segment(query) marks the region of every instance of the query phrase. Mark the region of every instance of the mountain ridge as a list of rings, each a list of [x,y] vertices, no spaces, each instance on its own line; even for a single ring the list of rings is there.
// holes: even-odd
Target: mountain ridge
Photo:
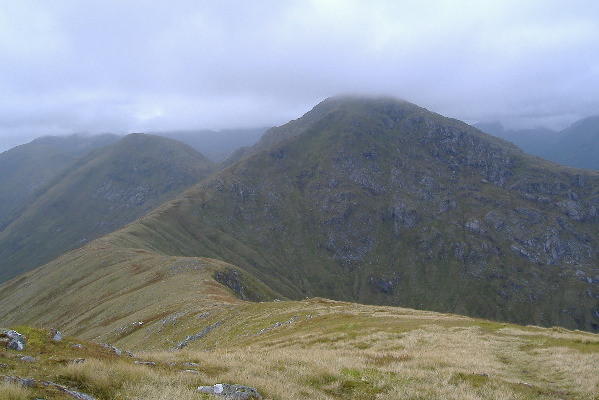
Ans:
[[[282,135],[274,145],[252,153],[148,214],[143,218],[93,243],[109,249],[147,251],[162,257],[204,257],[229,263],[287,298],[298,299],[317,296],[364,303],[400,306],[448,312],[525,324],[556,325],[593,331],[599,330],[599,304],[596,239],[597,235],[599,173],[565,167],[528,155],[509,142],[486,134],[460,121],[442,116],[407,102],[384,99],[345,98],[332,110],[306,124],[307,128],[289,137]],[[67,261],[59,258],[45,267],[51,268]]]

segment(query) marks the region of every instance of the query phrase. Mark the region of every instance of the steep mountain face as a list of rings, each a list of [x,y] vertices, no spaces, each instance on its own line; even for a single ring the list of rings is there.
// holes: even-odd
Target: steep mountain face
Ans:
[[[37,193],[51,180],[77,159],[93,149],[108,145],[117,141],[119,136],[106,134],[92,136],[74,135],[63,137],[43,137],[26,144],[14,148],[0,154],[0,207],[0,230],[4,228]]]
[[[214,257],[239,266],[291,299],[311,296],[439,310],[522,323],[565,326],[595,331],[599,329],[599,273],[598,266],[599,174],[590,171],[570,169],[529,156],[507,142],[485,134],[461,122],[443,117],[405,102],[387,99],[337,98],[320,103],[309,115],[320,116],[296,130],[302,118],[279,130],[293,133],[275,138],[272,145],[256,152],[194,188],[182,197],[107,238],[114,246],[137,247],[171,255]]]
[[[50,260],[66,251],[121,227],[133,221],[212,173],[213,164],[196,151],[179,142],[150,135],[135,134],[126,137],[114,144],[95,150],[71,165],[56,176],[36,195],[35,200],[22,209],[0,233],[0,281],[4,281]]]

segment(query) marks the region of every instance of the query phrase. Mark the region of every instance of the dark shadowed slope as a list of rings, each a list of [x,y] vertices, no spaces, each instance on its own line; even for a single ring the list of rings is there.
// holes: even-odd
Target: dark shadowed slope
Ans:
[[[121,227],[145,214],[164,202],[174,197],[186,188],[209,175],[212,171],[213,164],[187,145],[172,140],[149,135],[128,135],[117,143],[99,149],[82,158],[70,166],[46,185],[44,189],[0,234],[0,282],[46,262],[66,251]]]

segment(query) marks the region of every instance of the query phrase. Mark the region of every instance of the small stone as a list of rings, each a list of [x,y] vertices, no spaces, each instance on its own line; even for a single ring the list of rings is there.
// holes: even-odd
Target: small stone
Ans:
[[[22,358],[21,356],[21,361],[28,362],[34,362],[38,361],[34,358],[30,356],[23,356]]]
[[[105,348],[113,351],[119,356],[123,355],[122,354],[122,351],[114,346],[108,344],[102,343],[100,343],[100,347],[101,346]]]
[[[51,332],[52,340],[56,342],[58,342],[62,340],[63,339],[63,335],[62,334],[59,330],[55,329],[52,329]]]
[[[156,364],[155,362],[151,361],[134,361],[134,364],[147,365],[155,366]]]

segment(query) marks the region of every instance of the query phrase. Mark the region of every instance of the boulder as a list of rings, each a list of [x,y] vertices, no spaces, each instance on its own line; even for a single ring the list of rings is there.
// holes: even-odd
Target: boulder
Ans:
[[[262,400],[262,397],[255,388],[236,384],[228,384],[216,384],[213,386],[200,386],[197,390],[202,393],[212,394],[227,400]]]
[[[0,337],[8,339],[7,340],[6,348],[13,349],[21,352],[25,348],[26,340],[24,336],[17,332],[13,330],[5,330],[0,332]]]

